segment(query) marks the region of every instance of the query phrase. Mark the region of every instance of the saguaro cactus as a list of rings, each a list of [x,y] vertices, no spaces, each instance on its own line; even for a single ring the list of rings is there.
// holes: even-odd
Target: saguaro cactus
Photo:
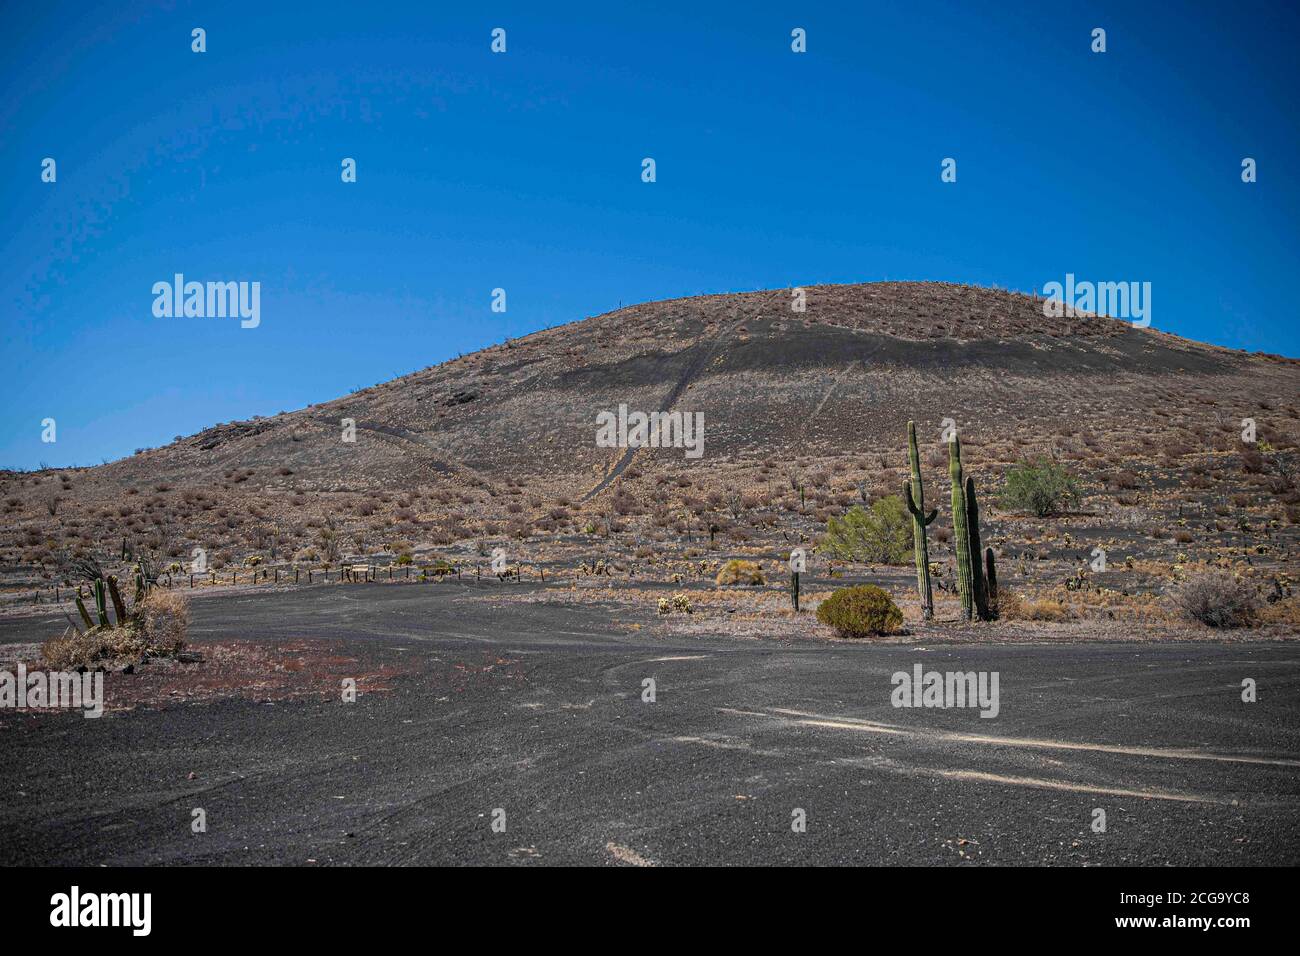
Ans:
[[[957,568],[957,584],[962,606],[962,615],[965,620],[971,620],[975,609],[972,587],[971,554],[968,531],[969,521],[960,451],[960,439],[955,435],[949,445],[951,491],[954,532],[954,546]]]
[[[909,458],[911,474],[911,482],[905,482],[905,500],[913,521],[914,550],[917,574],[917,586],[924,620],[930,620],[933,615],[933,598],[931,582],[926,528],[937,518],[938,509],[933,509],[927,517],[924,512],[924,498],[915,425],[913,421],[908,421]]]
[[[988,593],[983,572],[983,550],[981,542],[979,513],[973,477],[966,477],[965,482],[965,497],[967,513],[967,533],[970,551],[971,591],[977,617],[981,620],[991,620],[988,602]]]

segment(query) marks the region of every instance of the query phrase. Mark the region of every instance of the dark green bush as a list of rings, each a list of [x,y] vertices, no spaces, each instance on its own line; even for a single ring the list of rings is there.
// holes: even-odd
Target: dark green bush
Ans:
[[[1075,507],[1080,499],[1080,492],[1076,479],[1061,465],[1045,456],[1033,461],[1022,461],[1011,467],[1007,472],[1000,502],[1005,509],[1017,511],[1026,510],[1037,516],[1042,517]]]
[[[902,614],[887,592],[874,585],[859,585],[838,590],[820,604],[816,612],[818,620],[835,629],[840,637],[855,638],[894,633],[900,629],[903,621]]]

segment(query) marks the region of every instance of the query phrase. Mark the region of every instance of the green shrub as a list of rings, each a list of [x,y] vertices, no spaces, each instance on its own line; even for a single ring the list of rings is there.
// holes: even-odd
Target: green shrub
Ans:
[[[901,564],[911,559],[913,551],[913,539],[910,517],[900,496],[889,496],[876,500],[868,510],[856,505],[848,511],[842,519],[830,518],[826,534],[819,546],[819,550],[842,560],[889,564]]]
[[[1041,457],[1035,461],[1021,461],[1007,471],[1001,499],[1001,505],[1009,510],[1026,510],[1040,517],[1071,509],[1077,504],[1080,498],[1079,487],[1074,477],[1061,465],[1045,457]]]
[[[715,580],[718,585],[746,584],[751,585],[761,585],[765,583],[765,578],[760,567],[756,562],[737,559],[731,559],[725,563],[718,573]]]
[[[410,553],[404,552],[397,556],[396,564],[400,566],[410,565],[414,559]]]
[[[846,638],[857,638],[894,633],[900,629],[903,621],[902,613],[887,592],[874,585],[859,585],[838,590],[819,605],[816,614],[819,621],[835,629],[840,636]]]

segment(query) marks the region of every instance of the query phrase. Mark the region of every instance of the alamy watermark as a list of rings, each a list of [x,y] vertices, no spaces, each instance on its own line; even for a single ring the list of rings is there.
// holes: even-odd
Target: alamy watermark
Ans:
[[[151,912],[152,894],[147,892],[113,893],[82,893],[78,885],[73,885],[68,893],[55,893],[50,900],[51,908],[50,925],[57,928],[96,927],[129,927],[135,937],[149,936],[151,930]]]
[[[185,281],[183,274],[176,273],[172,282],[160,281],[153,284],[152,291],[154,296],[153,315],[159,318],[184,317],[212,318],[241,317],[241,328],[256,328],[260,323],[260,281],[242,281],[210,282]]]
[[[616,413],[608,410],[599,412],[596,417],[596,446],[602,448],[685,448],[687,459],[698,459],[703,455],[704,432],[704,412],[629,412],[627,404],[620,404]]]
[[[895,688],[891,694],[891,704],[896,708],[980,708],[980,718],[994,718],[999,712],[999,672],[950,672],[924,671],[923,666],[918,662],[911,673],[904,671],[895,672],[890,679]]]
[[[28,672],[24,664],[18,662],[17,673],[0,670],[0,707],[17,709],[74,708],[82,709],[84,718],[99,718],[103,712],[103,672],[78,673],[58,671],[45,672],[39,671]]]
[[[1106,282],[1076,281],[1074,273],[1066,273],[1064,284],[1053,280],[1043,286],[1043,315],[1048,318],[1101,316],[1129,320],[1135,328],[1145,328],[1151,325],[1151,285],[1150,281]]]

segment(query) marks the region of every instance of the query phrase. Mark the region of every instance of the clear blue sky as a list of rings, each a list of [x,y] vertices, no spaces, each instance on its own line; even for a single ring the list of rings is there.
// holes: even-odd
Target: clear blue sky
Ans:
[[[1151,281],[1153,327],[1224,345],[1297,355],[1293,292],[1298,248],[1297,5],[1245,3],[676,3],[628,4],[274,3],[6,3],[0,17],[0,307],[3,311],[0,466],[93,464],[220,422],[300,408],[510,337],[647,299],[826,282],[932,278],[1033,290],[1072,271],[1082,279]],[[153,317],[151,286],[179,271],[191,279],[261,281],[261,327],[241,330],[237,320]],[[340,182],[341,158],[357,159],[358,183]],[[490,53],[492,28],[507,29],[507,54]],[[1258,160],[1258,183],[1240,182],[1244,156]],[[807,29],[808,53],[790,52],[792,28]],[[41,443],[42,418],[58,420],[58,443]],[[191,53],[191,28],[207,29],[207,53]],[[1107,29],[1107,53],[1090,53],[1090,31]],[[508,313],[490,311],[492,288],[507,289]],[[940,182],[942,158],[957,159],[958,182]],[[640,182],[644,156],[656,158],[658,182]],[[41,160],[57,159],[57,183],[41,182]]]

